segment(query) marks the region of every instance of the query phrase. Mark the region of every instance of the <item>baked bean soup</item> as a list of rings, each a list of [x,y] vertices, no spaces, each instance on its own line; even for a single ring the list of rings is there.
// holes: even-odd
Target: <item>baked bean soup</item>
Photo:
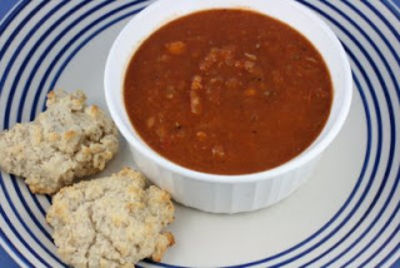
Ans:
[[[315,140],[326,123],[331,107],[333,91],[329,72],[321,56],[314,46],[301,34],[289,26],[273,18],[251,11],[231,9],[216,9],[191,14],[173,21],[162,27],[145,40],[132,58],[127,68],[124,85],[124,97],[126,109],[134,128],[148,145],[162,156],[184,167],[203,172],[217,174],[245,174],[263,171],[280,165],[297,156]]]

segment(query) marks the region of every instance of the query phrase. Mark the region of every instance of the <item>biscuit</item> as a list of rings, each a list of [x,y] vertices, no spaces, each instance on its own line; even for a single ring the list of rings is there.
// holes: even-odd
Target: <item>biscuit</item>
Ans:
[[[33,193],[52,194],[58,191],[61,187],[73,183],[74,179],[97,173],[105,168],[106,163],[115,155],[118,149],[118,132],[112,120],[105,115],[103,111],[96,106],[87,106],[85,93],[79,91],[69,94],[62,91],[48,93],[47,110],[39,115],[33,122],[18,124],[11,129],[0,133],[0,168],[4,171],[24,178]]]
[[[149,257],[156,261],[160,261],[166,249],[174,243],[173,234],[166,232],[161,232],[163,228],[174,220],[174,208],[168,193],[155,186],[149,186],[145,178],[142,174],[131,169],[126,168],[112,176],[80,182],[62,189],[53,197],[52,204],[47,213],[46,220],[54,229],[53,236],[58,253],[63,261],[74,267],[133,267],[139,260]]]

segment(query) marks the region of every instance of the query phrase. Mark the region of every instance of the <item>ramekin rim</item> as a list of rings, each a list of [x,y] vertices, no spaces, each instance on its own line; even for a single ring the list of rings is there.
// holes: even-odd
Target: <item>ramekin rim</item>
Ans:
[[[342,45],[329,26],[315,14],[303,6],[293,1],[285,1],[292,5],[311,19],[317,22],[319,26],[330,38],[335,44],[338,49],[339,55],[343,64],[343,69],[346,89],[344,93],[344,102],[342,105],[337,117],[332,126],[326,134],[318,143],[304,151],[294,158],[276,167],[264,171],[246,174],[232,175],[224,175],[207,173],[190,169],[177,164],[172,161],[165,158],[150,148],[143,145],[131,134],[132,130],[127,127],[116,111],[116,104],[112,102],[111,93],[107,85],[107,75],[109,66],[111,61],[110,57],[120,37],[124,31],[122,30],[114,42],[107,57],[104,79],[105,91],[105,99],[111,115],[121,133],[131,146],[159,165],[169,170],[186,178],[207,182],[222,183],[231,183],[236,184],[267,180],[288,172],[304,165],[322,153],[329,145],[337,135],[342,127],[350,110],[352,95],[352,76],[350,64],[348,58]],[[156,5],[163,1],[157,1],[150,6]],[[139,13],[137,16],[143,15]],[[333,116],[330,113],[329,117]]]

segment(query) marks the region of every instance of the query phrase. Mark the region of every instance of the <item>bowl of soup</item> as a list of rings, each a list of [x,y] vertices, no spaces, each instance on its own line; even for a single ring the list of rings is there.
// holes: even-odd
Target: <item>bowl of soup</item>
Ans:
[[[104,78],[106,100],[112,117],[128,143],[137,166],[154,183],[170,192],[173,198],[181,204],[205,211],[219,213],[232,213],[256,210],[273,204],[290,195],[310,176],[321,155],[342,127],[350,107],[352,92],[351,68],[343,48],[334,33],[317,15],[294,1],[236,0],[159,0],[134,17],[119,34],[108,55]]]

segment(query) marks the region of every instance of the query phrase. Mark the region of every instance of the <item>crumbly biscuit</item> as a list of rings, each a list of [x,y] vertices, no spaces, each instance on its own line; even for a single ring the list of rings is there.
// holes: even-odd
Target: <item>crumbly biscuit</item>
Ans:
[[[151,257],[154,261],[159,261],[168,247],[174,243],[173,234],[166,232],[161,232],[163,228],[174,220],[174,208],[168,193],[155,186],[149,186],[145,178],[142,174],[131,169],[127,168],[111,176],[87,181],[83,181],[62,189],[54,196],[52,204],[47,213],[46,220],[54,229],[53,237],[60,256],[66,263],[75,267],[134,267],[134,263],[144,258]]]
[[[0,168],[6,172],[23,177],[33,193],[51,194],[57,192],[61,187],[71,184],[74,179],[97,173],[104,169],[105,165],[116,153],[118,149],[118,132],[112,120],[105,115],[103,111],[96,106],[87,106],[85,93],[79,91],[69,94],[62,91],[48,93],[47,110],[39,115],[33,122],[18,124],[11,129],[0,133]]]

